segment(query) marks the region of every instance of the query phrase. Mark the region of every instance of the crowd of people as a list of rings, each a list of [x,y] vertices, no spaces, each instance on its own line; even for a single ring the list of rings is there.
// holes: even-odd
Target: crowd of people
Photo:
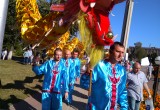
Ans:
[[[131,68],[127,66],[120,63],[124,55],[124,46],[120,42],[116,42],[110,46],[108,59],[103,59],[96,64],[93,68],[90,67],[89,62],[90,60],[86,53],[84,53],[83,62],[78,58],[79,54],[79,50],[75,49],[71,52],[68,48],[63,51],[59,48],[54,51],[54,55],[53,59],[48,60],[41,65],[37,65],[34,61],[32,69],[37,75],[44,74],[44,79],[42,89],[42,110],[62,110],[62,102],[63,98],[68,105],[71,105],[73,100],[72,98],[72,94],[74,90],[74,86],[75,82],[79,80],[83,74],[87,73],[88,75],[92,74],[91,80],[91,87],[90,94],[88,98],[88,103],[86,109],[89,110],[115,110],[119,107],[122,110],[139,110],[141,101],[143,101],[143,87],[147,91],[149,100],[152,98],[147,84],[148,81],[145,74],[141,70],[140,72],[141,66],[140,62],[135,62]]]
[[[37,63],[35,64],[40,64],[44,63],[47,58],[47,55],[45,49],[41,51],[43,52],[36,51],[38,50],[36,48],[32,49],[32,47],[28,46],[30,47],[25,48],[23,54],[23,64],[28,64],[32,65],[33,62]]]

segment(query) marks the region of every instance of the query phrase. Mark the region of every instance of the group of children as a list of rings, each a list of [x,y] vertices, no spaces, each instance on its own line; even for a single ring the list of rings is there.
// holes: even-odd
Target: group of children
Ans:
[[[62,108],[62,98],[64,97],[66,102],[68,105],[72,103],[72,95],[74,88],[75,81],[78,81],[80,77],[80,69],[81,63],[78,57],[79,53],[80,52],[76,49],[75,48],[72,52],[68,49],[66,49],[63,51],[59,48],[58,48],[54,51],[54,55],[53,59],[49,60],[42,64],[43,65],[37,66],[33,61],[33,65],[32,69],[37,75],[44,74],[44,78],[42,90],[42,110],[61,110]]]

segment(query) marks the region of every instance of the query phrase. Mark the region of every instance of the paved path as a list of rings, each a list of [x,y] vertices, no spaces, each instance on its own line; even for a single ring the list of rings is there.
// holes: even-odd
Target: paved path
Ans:
[[[64,102],[63,105],[63,110],[85,110],[88,96],[87,97],[88,92],[85,90],[80,88],[79,85],[80,84],[75,84],[75,89],[74,87],[75,91],[73,93],[73,102],[71,106],[67,106]],[[40,104],[41,100],[40,102],[41,97],[41,93],[37,93],[39,94],[35,94],[34,96],[31,96],[20,102],[11,106],[10,106],[9,110],[41,110],[41,102]]]
[[[86,105],[88,96],[87,97],[88,92],[85,90],[80,88],[79,85],[80,84],[75,84],[75,90],[73,94],[73,102],[72,106],[67,106],[64,102],[63,105],[63,110],[85,110]],[[41,93],[38,93],[33,96],[31,96],[20,102],[11,106],[10,106],[9,110],[41,110]],[[153,89],[152,88],[153,82],[153,78],[148,82],[149,88]],[[159,84],[158,92],[160,95],[160,86]]]

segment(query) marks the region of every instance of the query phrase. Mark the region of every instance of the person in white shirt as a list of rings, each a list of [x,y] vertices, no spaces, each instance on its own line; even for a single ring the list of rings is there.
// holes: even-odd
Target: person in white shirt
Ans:
[[[7,49],[4,49],[2,52],[2,58],[4,61],[7,55]]]
[[[24,59],[23,63],[26,64],[30,63],[29,62],[29,51],[30,50],[26,49],[23,54]]]
[[[148,67],[148,72],[147,76],[148,80],[150,80],[152,75],[152,72],[154,69],[152,65],[152,63],[150,63],[150,65]]]
[[[29,57],[29,64],[32,64],[33,57],[33,53],[31,47],[28,51]]]

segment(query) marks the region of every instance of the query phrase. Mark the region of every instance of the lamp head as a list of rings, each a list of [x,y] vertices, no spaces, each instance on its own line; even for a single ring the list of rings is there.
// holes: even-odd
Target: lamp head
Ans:
[[[155,63],[158,65],[160,65],[160,56],[157,56],[155,59]]]

